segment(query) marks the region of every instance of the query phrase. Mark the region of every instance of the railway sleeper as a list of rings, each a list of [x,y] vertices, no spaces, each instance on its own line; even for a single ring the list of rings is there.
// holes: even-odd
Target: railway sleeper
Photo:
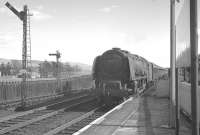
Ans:
[[[78,129],[79,129],[84,126],[89,122],[87,121],[85,121],[81,123],[77,123],[77,124],[72,126],[73,128]]]
[[[61,133],[62,135],[66,135],[67,134],[71,135],[76,131],[65,131]],[[59,135],[60,135],[60,134],[59,134]]]
[[[70,129],[70,127],[66,129],[67,131],[74,132],[78,131],[80,128],[81,127],[71,127]]]

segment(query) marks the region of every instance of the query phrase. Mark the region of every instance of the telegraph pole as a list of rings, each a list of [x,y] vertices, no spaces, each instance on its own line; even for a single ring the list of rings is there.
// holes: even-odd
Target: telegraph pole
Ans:
[[[197,0],[190,0],[190,34],[191,52],[191,106],[192,124],[192,135],[199,135],[199,124],[198,107],[198,95],[199,97],[198,90],[198,20],[197,15],[198,17],[197,6]]]
[[[59,60],[61,56],[61,54],[57,49],[56,53],[50,53],[49,56],[56,56],[56,73],[57,87],[56,86],[58,92],[59,87]]]
[[[169,81],[170,87],[170,127],[175,127],[175,73],[176,67],[175,69],[176,63],[176,54],[175,37],[175,0],[170,0],[170,77]]]
[[[191,123],[192,135],[199,135],[199,117],[198,110],[199,104],[198,106],[199,101],[198,96],[199,96],[198,89],[198,23],[197,0],[185,0],[184,3],[187,7],[186,9],[182,8],[184,9],[182,10],[188,10],[184,12],[187,12],[189,16],[186,21],[190,22],[189,23],[189,25],[185,27],[189,27],[190,30],[188,34],[189,34],[189,39],[190,39],[189,43],[190,47],[190,69],[191,85],[191,90],[190,88],[191,96],[190,98],[191,102],[191,115],[192,121]],[[185,28],[180,28],[183,29]],[[178,108],[177,109],[178,111]]]
[[[27,75],[26,77],[27,69],[28,57],[32,57],[31,56],[27,56],[27,38],[28,40],[27,35],[27,24],[28,16],[32,16],[29,14],[28,13],[28,6],[26,5],[24,5],[23,10],[19,12],[20,11],[18,11],[8,2],[7,1],[5,5],[20,19],[23,23],[23,37],[22,54],[22,63],[23,77],[21,85],[21,106],[22,108],[25,107],[25,103],[26,93],[25,94],[26,87],[26,83]],[[28,32],[30,32],[29,30]],[[29,26],[30,28],[30,25]]]

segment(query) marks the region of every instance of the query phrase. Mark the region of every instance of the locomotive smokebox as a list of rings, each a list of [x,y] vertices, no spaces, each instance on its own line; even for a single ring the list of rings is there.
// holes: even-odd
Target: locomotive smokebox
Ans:
[[[96,60],[94,68],[96,74],[96,78],[100,79],[101,80],[113,80],[126,81],[130,79],[129,73],[129,69],[127,57],[124,53],[121,53],[120,49],[117,48],[116,50],[114,47],[114,49],[107,51],[102,55],[96,59]]]

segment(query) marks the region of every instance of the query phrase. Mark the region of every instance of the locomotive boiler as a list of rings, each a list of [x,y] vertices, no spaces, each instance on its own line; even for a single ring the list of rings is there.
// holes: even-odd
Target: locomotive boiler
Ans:
[[[149,62],[145,59],[137,55],[129,53],[128,51],[122,50],[118,48],[114,48],[105,52],[101,55],[96,57],[93,64],[93,72],[92,74],[95,85],[95,89],[98,94],[99,99],[104,102],[107,103],[118,101],[128,96],[129,94],[138,93],[142,92],[150,83],[153,79],[153,64]]]

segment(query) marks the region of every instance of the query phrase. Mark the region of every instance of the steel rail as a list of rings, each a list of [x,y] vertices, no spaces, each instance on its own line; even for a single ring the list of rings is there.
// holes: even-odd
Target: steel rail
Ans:
[[[68,102],[81,98],[88,96],[86,94],[84,95],[69,99],[56,103],[54,103],[50,105],[43,107],[38,108],[23,112],[19,113],[18,113],[4,117],[0,118],[0,123],[13,119],[19,117],[33,113],[37,111],[40,111],[45,110],[49,107],[53,106],[57,104],[65,102]]]
[[[42,135],[52,135],[56,134],[60,132],[68,127],[69,127],[74,124],[81,121],[82,120],[90,116],[95,113],[95,111],[99,109],[99,108],[100,107],[96,108],[89,112],[73,120],[58,127]]]
[[[48,107],[44,107],[37,109],[34,110],[44,111],[45,114],[39,114],[41,116],[37,116],[38,115],[37,114],[33,114],[35,115],[38,117],[33,117],[32,119],[25,121],[24,122],[23,118],[20,118],[19,121],[14,122],[8,122],[8,124],[11,124],[12,123],[12,125],[4,128],[0,130],[0,134],[4,134],[12,131],[26,126],[31,124],[42,120],[53,116],[63,112],[67,109],[69,109],[75,106],[82,104],[86,102],[88,102],[92,100],[94,100],[94,98],[89,99],[85,100],[84,101],[72,104],[71,105],[61,109],[54,111],[52,109],[52,112],[45,112],[47,108]],[[5,118],[1,120],[1,123],[11,120],[18,117],[24,116],[28,114],[34,113],[36,111],[30,110],[32,111],[23,112],[25,113],[18,114]],[[73,99],[74,100],[81,99],[79,98],[88,97],[86,96],[81,96],[81,97]],[[40,112],[38,113],[42,113],[44,112]],[[72,101],[71,99],[70,101]],[[48,111],[50,111],[49,109]]]

